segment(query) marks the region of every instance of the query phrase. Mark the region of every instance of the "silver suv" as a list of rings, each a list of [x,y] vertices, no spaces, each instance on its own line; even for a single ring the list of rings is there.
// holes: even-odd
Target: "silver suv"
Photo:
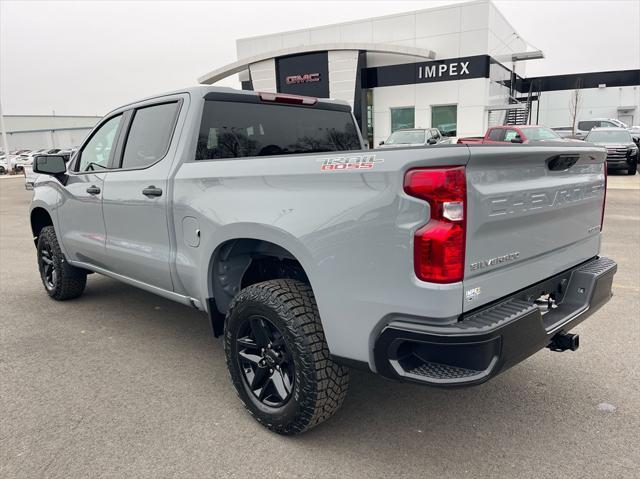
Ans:
[[[446,144],[450,143],[450,138],[445,138],[437,128],[425,128],[421,129],[401,129],[394,132],[384,141],[380,142],[380,146],[383,148],[392,148],[416,146],[428,146],[438,144]]]

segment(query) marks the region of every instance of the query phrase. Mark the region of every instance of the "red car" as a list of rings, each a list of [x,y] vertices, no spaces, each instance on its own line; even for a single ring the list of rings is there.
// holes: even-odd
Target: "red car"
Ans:
[[[498,144],[527,143],[545,141],[568,141],[561,138],[556,132],[547,127],[536,125],[519,125],[517,126],[509,125],[490,127],[484,137],[473,137],[459,138],[457,143],[462,144]]]

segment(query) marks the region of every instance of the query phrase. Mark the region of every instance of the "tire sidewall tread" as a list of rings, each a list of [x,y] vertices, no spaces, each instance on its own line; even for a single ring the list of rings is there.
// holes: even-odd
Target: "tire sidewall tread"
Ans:
[[[297,280],[287,279],[278,279],[255,284],[243,289],[232,302],[228,311],[224,338],[228,372],[237,394],[246,408],[258,422],[274,432],[287,435],[302,433],[331,417],[342,403],[347,392],[349,379],[348,370],[334,362],[330,357],[320,320],[316,303],[310,285]],[[280,408],[259,407],[246,389],[243,377],[235,358],[235,334],[243,315],[250,312],[262,313],[284,334],[285,344],[293,356],[295,367],[294,390],[289,402]]]

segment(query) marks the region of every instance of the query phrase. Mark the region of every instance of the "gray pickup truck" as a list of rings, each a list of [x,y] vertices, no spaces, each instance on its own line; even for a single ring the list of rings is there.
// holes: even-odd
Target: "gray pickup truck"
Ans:
[[[33,169],[37,173],[30,217],[41,279],[48,295],[59,301],[81,296],[89,273],[100,273],[208,313],[213,335],[222,336],[230,378],[247,410],[264,426],[283,435],[301,433],[330,417],[346,398],[350,367],[362,368],[393,379],[441,387],[478,385],[547,346],[553,351],[576,350],[579,337],[568,332],[609,300],[616,263],[599,255],[606,188],[605,151],[587,143],[519,145],[440,145],[424,148],[366,150],[350,108],[345,103],[302,97],[200,86],[136,102],[112,111],[97,125],[68,164],[59,156],[37,157]]]

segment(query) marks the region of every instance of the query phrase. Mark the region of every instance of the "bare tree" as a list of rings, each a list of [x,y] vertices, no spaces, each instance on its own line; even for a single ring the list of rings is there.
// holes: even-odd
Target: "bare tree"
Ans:
[[[576,81],[575,88],[571,95],[569,103],[569,107],[572,123],[572,135],[575,136],[576,132],[576,126],[578,114],[582,101],[582,94],[581,89],[582,83],[582,79],[578,78]]]

